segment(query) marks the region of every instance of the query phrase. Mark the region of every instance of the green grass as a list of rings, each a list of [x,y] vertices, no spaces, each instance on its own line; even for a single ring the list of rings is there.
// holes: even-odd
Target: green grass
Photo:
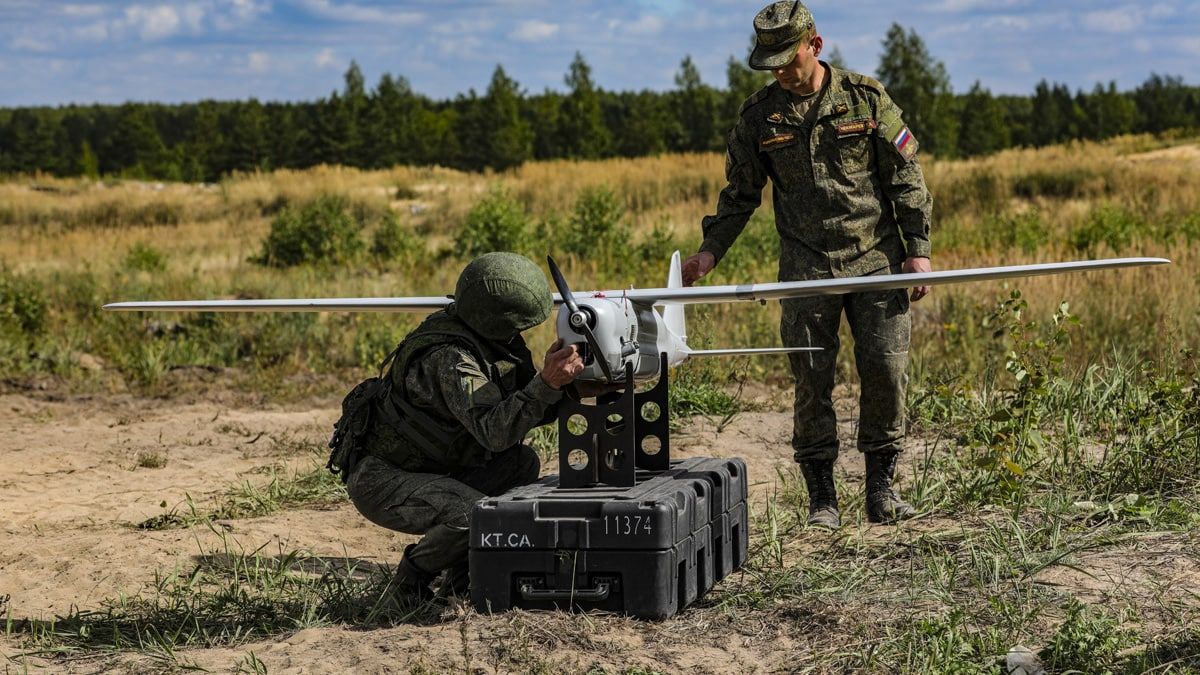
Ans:
[[[151,588],[143,593],[107,599],[96,609],[75,609],[63,616],[45,620],[8,620],[7,635],[22,638],[26,656],[57,656],[95,652],[134,651],[176,659],[176,651],[183,648],[240,644],[307,628],[347,623],[362,627],[383,626],[405,622],[428,621],[440,611],[436,605],[400,606],[390,599],[390,570],[348,557],[324,558],[302,551],[278,549],[273,554],[262,547],[247,552],[217,528],[212,528],[222,539],[222,547],[202,553],[194,566],[177,568],[156,575]]]
[[[141,529],[156,530],[202,525],[215,520],[230,520],[265,516],[288,508],[328,506],[344,502],[347,498],[345,488],[340,479],[326,469],[322,448],[313,447],[313,463],[307,468],[285,471],[273,467],[268,470],[266,483],[246,480],[228,488],[212,509],[200,508],[189,495],[181,504],[172,507],[166,512],[143,521],[136,526]]]

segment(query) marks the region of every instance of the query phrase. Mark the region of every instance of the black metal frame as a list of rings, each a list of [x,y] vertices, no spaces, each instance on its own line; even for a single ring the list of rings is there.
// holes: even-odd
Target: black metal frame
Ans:
[[[627,362],[625,369],[625,390],[599,397],[595,405],[585,404],[571,395],[564,396],[558,409],[560,488],[576,489],[600,485],[615,487],[632,487],[636,482],[636,470],[663,471],[670,466],[667,353],[661,353],[658,382],[647,391],[637,392],[633,377],[633,366]],[[569,430],[569,420],[577,415],[586,420],[586,428],[578,435]],[[569,457],[575,451],[584,452],[587,462],[577,469],[572,466]],[[652,420],[646,418],[644,409],[649,402],[658,406],[658,417]],[[647,452],[644,445],[651,438],[658,440],[659,446],[656,452]]]

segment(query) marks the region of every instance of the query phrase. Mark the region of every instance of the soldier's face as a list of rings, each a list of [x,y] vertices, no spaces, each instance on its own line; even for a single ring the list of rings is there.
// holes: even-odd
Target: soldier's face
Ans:
[[[814,77],[820,64],[818,57],[823,44],[822,38],[818,35],[801,45],[792,61],[783,67],[771,70],[773,75],[782,88],[790,92],[807,94],[814,90],[813,83]]]

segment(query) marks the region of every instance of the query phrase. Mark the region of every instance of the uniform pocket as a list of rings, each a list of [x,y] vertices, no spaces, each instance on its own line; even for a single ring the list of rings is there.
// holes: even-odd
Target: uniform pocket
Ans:
[[[840,120],[833,124],[834,136],[837,147],[837,154],[838,162],[842,169],[847,175],[861,172],[867,170],[870,165],[871,153],[871,135],[876,125],[874,120],[869,118]]]

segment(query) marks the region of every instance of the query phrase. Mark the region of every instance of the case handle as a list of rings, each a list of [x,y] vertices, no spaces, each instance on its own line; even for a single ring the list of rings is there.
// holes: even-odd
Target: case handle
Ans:
[[[557,600],[597,602],[607,599],[610,591],[610,584],[606,582],[599,582],[593,589],[571,589],[567,590],[534,588],[531,584],[522,584],[519,589],[523,598],[528,601],[534,601]]]

